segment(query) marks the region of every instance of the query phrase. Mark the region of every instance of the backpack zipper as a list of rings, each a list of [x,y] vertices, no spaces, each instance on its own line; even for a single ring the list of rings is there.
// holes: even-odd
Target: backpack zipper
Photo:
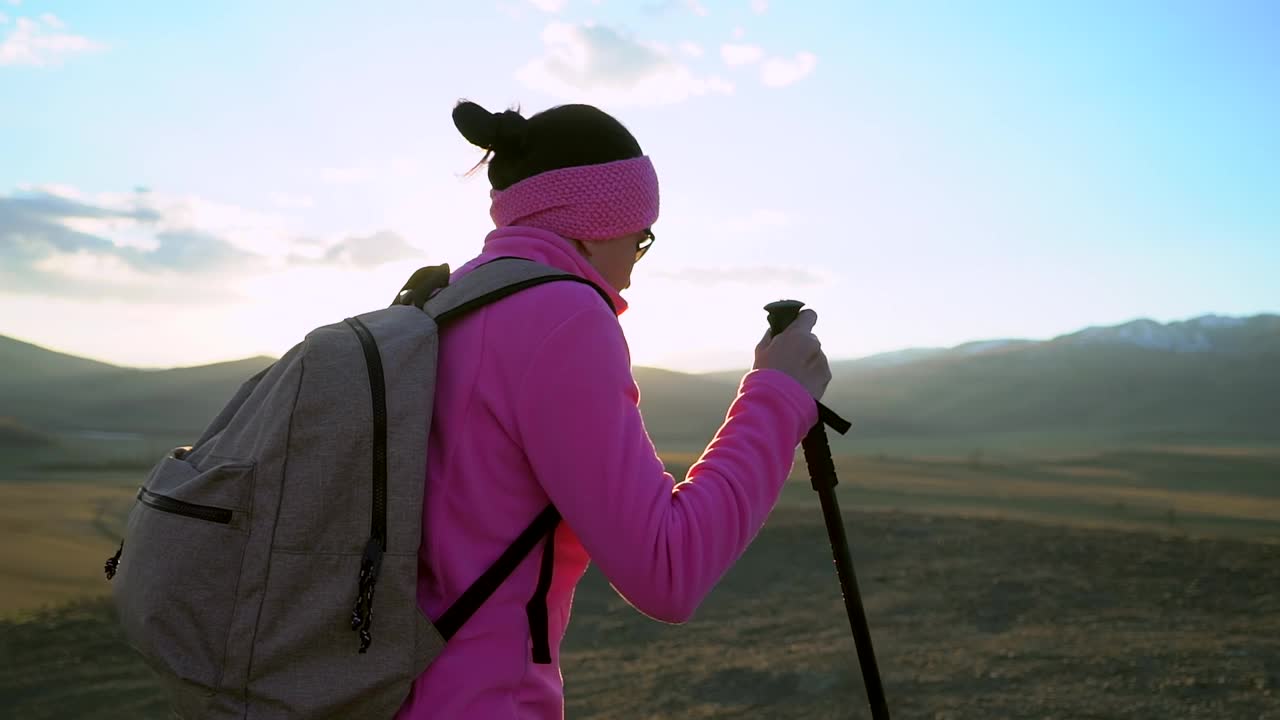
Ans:
[[[370,537],[365,547],[357,581],[357,593],[351,619],[351,629],[358,632],[360,640],[359,653],[366,653],[371,643],[372,610],[375,587],[382,559],[387,547],[387,418],[384,370],[375,337],[361,319],[352,317],[344,321],[354,331],[362,347],[370,386],[373,422],[372,453],[372,503],[370,529]]]
[[[225,508],[196,504],[155,493],[140,487],[137,494],[137,500],[143,504],[160,511],[194,518],[220,524],[230,524],[233,517],[233,511]],[[106,580],[111,581],[117,573],[124,545],[123,539],[116,553],[103,564]]]
[[[229,509],[191,503],[155,493],[140,487],[136,498],[144,504],[160,511],[176,514],[221,524],[229,524],[233,516],[233,511]]]

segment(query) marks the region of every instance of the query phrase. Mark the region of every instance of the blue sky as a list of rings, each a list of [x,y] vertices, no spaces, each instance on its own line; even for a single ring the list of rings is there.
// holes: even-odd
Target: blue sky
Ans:
[[[317,3],[113,3],[0,0],[0,333],[122,364],[168,366],[283,352],[312,327],[381,305],[412,268],[472,258],[490,226],[484,177],[460,178],[481,154],[455,133],[448,112],[460,96],[496,109],[519,103],[528,114],[562,102],[594,102],[628,124],[659,169],[663,207],[656,246],[637,268],[623,321],[636,363],[692,370],[746,366],[764,328],[762,304],[796,296],[818,309],[823,344],[832,358],[998,337],[1041,337],[1145,316],[1164,321],[1211,313],[1280,312],[1280,5],[1271,2],[841,3],[688,0]]]

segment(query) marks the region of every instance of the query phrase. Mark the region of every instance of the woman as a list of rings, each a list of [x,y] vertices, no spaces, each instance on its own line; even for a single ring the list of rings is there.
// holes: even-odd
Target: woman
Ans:
[[[399,718],[561,718],[564,700],[558,655],[576,585],[592,559],[620,594],[641,612],[664,622],[683,623],[760,530],[793,464],[795,448],[817,418],[816,405],[830,379],[829,365],[812,330],[817,315],[806,309],[787,331],[756,346],[755,361],[713,442],[679,485],[665,470],[643,425],[627,345],[617,318],[628,306],[618,292],[629,287],[633,265],[647,252],[658,213],[658,184],[653,167],[630,132],[611,116],[586,104],[556,107],[526,119],[513,110],[495,114],[464,100],[453,111],[454,124],[469,141],[486,150],[495,230],[487,236],[482,254],[456,271],[455,277],[499,256],[520,256],[576,274],[600,286],[613,307],[588,285],[564,282],[536,286],[475,312],[449,328],[440,351],[419,569],[419,605],[429,617],[438,617],[550,502],[564,519],[548,541],[531,553],[455,635],[440,657],[416,680]],[[545,620],[526,610],[539,587],[544,553],[552,564]]]

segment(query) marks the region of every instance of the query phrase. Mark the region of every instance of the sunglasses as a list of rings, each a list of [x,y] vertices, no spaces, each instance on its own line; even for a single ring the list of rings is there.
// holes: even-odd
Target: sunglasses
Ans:
[[[636,255],[635,259],[637,263],[647,252],[655,240],[655,236],[651,229],[647,228],[643,230],[644,236],[637,244],[636,249]]]

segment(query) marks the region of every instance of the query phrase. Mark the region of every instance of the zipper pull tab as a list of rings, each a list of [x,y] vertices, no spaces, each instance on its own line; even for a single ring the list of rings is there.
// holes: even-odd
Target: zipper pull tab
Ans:
[[[122,540],[118,549],[114,556],[110,558],[105,562],[104,567],[105,576],[108,581],[112,580],[116,573],[125,542]]]
[[[357,595],[351,621],[351,630],[358,630],[361,643],[358,653],[365,654],[372,641],[371,633],[373,601],[375,585],[384,552],[382,542],[375,538],[371,538],[366,546],[362,560],[359,577]]]

